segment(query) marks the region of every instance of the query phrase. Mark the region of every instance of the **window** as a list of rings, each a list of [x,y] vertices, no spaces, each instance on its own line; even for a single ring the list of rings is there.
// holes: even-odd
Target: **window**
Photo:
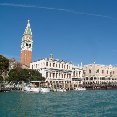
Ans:
[[[26,46],[28,46],[28,43],[26,43]]]
[[[53,67],[55,67],[55,63],[53,63]]]
[[[86,80],[88,80],[88,77],[86,77]]]
[[[51,68],[51,64],[50,62],[50,66]]]
[[[98,78],[94,77],[94,81],[95,80]]]
[[[68,70],[68,66],[67,64],[67,68]]]
[[[78,76],[78,73],[76,73],[76,76]]]
[[[108,71],[107,69],[107,73],[108,75]]]
[[[58,75],[58,74],[57,72],[56,75],[56,79]]]
[[[91,77],[90,80],[93,80],[93,77]]]
[[[75,70],[73,73],[73,77],[75,77]]]
[[[55,78],[55,73],[53,73],[53,78]]]
[[[81,73],[81,72],[80,70],[79,73],[79,77]]]
[[[60,69],[60,65],[59,63],[59,67]]]
[[[95,72],[98,73],[99,73],[99,69]]]
[[[64,68],[65,70],[65,66],[64,64]]]
[[[112,72],[110,72],[110,77],[112,74]]]
[[[69,78],[71,78],[71,74],[69,74]]]
[[[86,75],[85,69],[84,71],[83,69],[83,74]]]
[[[105,77],[102,77],[102,80],[105,80]]]
[[[102,70],[102,75],[104,72],[104,70]]]
[[[48,66],[48,62],[46,62],[46,66]]]
[[[62,67],[63,69],[63,65],[62,63]]]
[[[69,78],[69,74],[67,74],[67,78]]]
[[[32,68],[33,70],[33,66],[32,64]]]
[[[89,73],[91,73],[91,70],[89,68]]]
[[[64,79],[66,76],[66,74],[64,74]]]
[[[31,46],[31,44],[29,44],[29,49]]]

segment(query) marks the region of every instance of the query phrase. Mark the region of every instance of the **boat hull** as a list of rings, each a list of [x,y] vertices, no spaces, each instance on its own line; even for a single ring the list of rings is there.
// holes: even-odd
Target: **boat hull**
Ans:
[[[29,92],[39,93],[40,92],[40,88],[36,88],[26,87],[25,86],[24,91]]]
[[[40,92],[42,93],[46,93],[50,92],[50,88],[41,88]]]

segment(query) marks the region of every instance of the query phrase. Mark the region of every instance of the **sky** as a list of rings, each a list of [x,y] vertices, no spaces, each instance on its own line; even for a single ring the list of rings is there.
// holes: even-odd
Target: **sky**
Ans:
[[[0,0],[0,53],[10,58],[16,58],[19,62],[20,58],[20,48],[22,36],[24,31],[27,24],[27,20],[30,20],[31,27],[33,35],[33,61],[43,58],[49,57],[50,54],[53,54],[55,58],[64,60],[72,62],[75,64],[83,63],[84,64],[90,64],[94,62],[98,64],[107,64],[117,65],[117,0],[16,0]]]

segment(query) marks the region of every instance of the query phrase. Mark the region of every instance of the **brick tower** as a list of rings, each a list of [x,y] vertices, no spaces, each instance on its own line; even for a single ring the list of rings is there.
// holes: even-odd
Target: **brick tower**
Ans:
[[[21,46],[20,61],[21,65],[23,65],[27,67],[29,67],[31,62],[32,62],[32,43],[33,45],[32,36],[32,32],[30,26],[30,22],[29,19],[25,30],[22,38]]]

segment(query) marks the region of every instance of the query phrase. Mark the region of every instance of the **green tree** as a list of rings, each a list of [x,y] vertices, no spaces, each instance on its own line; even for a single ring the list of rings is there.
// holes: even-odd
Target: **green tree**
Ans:
[[[16,69],[11,69],[8,75],[9,75],[8,79],[6,80],[13,81],[19,81],[20,77],[19,74],[20,76],[21,68],[14,68]]]
[[[4,81],[3,80],[3,77],[1,75],[0,77],[0,82]]]
[[[29,70],[30,78],[31,81],[45,81],[45,78],[43,77],[41,76],[43,75],[36,70]]]
[[[8,80],[11,81],[43,81],[46,79],[43,77],[42,76],[38,71],[29,69],[23,69],[19,67],[16,68],[11,70],[10,69]]]
[[[0,55],[0,75],[1,75],[5,76],[3,77],[4,79],[7,74],[7,72],[9,68],[9,60],[2,55]]]

